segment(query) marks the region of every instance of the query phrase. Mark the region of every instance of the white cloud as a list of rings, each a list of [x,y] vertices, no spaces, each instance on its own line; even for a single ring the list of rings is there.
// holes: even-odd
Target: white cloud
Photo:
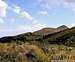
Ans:
[[[14,34],[15,35],[27,32],[32,32],[33,29],[32,28],[30,25],[21,25],[17,27],[16,28],[16,29],[11,32]],[[13,33],[13,32],[14,32],[15,33]]]
[[[40,24],[38,20],[34,20],[32,23],[32,29],[34,29],[34,31],[47,27],[47,25],[45,24],[41,24],[41,22]]]
[[[26,25],[20,25],[18,28],[18,30],[31,30],[31,27]]]
[[[71,10],[75,12],[75,0],[65,0],[65,2],[64,2],[66,6],[67,6],[71,9],[73,9]]]
[[[29,20],[33,20],[33,18],[28,12],[24,11],[23,10],[20,14],[20,16],[28,19]]]
[[[45,24],[37,23],[33,25],[34,30],[38,30],[46,27],[48,26]]]
[[[18,14],[20,13],[21,9],[19,6],[14,6],[13,11]]]
[[[39,14],[48,16],[48,12],[46,11],[40,11]]]
[[[38,2],[40,6],[41,7],[45,9],[45,10],[50,9],[57,9],[59,7],[63,7],[61,6],[67,7],[71,9],[75,12],[75,0],[38,0]]]
[[[38,30],[44,28],[48,26],[46,24],[42,24],[37,21],[37,20],[34,20],[33,23],[31,23],[31,25],[20,25],[16,27],[14,30],[11,30],[12,33],[13,33],[12,35],[17,35],[17,34],[25,33],[25,32],[33,32]],[[14,32],[14,33],[13,33]]]
[[[30,24],[32,25],[20,25],[15,28],[16,29],[9,28],[11,29],[4,28],[0,28],[1,29],[0,32],[2,35],[3,36],[8,36],[21,34],[27,32],[32,32],[36,31],[45,27],[47,27],[46,24],[41,24],[37,21],[36,20],[32,23]]]
[[[38,22],[40,21],[36,20],[33,16],[32,17],[30,13],[24,10],[20,7],[19,6],[16,6],[8,8],[11,10],[17,14],[18,14],[18,16],[26,19],[31,20],[31,24],[29,25],[22,25],[15,27],[15,29],[10,28],[12,29],[4,28],[2,28],[0,32],[1,33],[3,33],[7,35],[15,35],[25,32],[32,32],[40,29],[46,27],[46,24],[42,24]],[[11,23],[12,22],[15,22],[15,18],[10,18]],[[47,14],[46,11],[41,11],[42,14],[46,15]],[[4,21],[1,17],[0,22],[1,23],[2,23],[3,25]],[[7,31],[7,29],[8,29],[8,30]]]
[[[33,20],[32,24],[33,23],[34,24],[38,23],[38,20]]]
[[[41,7],[47,9],[56,8],[60,6],[60,4],[61,6],[64,0],[38,0],[38,2],[39,2]]]
[[[4,21],[1,17],[0,20],[0,24],[4,24]]]
[[[15,6],[17,5],[14,6],[11,8],[10,9],[15,12],[15,13],[19,15],[19,17],[28,19],[29,20],[33,20],[33,18],[28,12],[24,10],[19,6]]]
[[[75,23],[73,23],[67,26],[71,27],[70,28],[75,26]]]
[[[0,17],[5,17],[6,15],[6,13],[8,5],[7,3],[1,0],[0,1]]]
[[[15,22],[15,18],[11,18],[10,20],[11,22]]]

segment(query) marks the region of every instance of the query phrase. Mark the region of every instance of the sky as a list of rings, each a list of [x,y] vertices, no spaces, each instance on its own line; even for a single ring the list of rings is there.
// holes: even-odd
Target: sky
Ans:
[[[71,27],[75,26],[75,0],[0,0],[0,37],[7,36],[11,36],[27,32],[33,32],[41,29],[47,27],[53,27],[55,28],[62,25],[67,25],[65,26]]]

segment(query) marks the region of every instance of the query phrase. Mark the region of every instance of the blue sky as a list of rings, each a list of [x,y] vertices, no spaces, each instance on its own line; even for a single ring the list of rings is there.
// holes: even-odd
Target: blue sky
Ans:
[[[0,37],[12,35],[15,35],[26,32],[32,32],[40,29],[46,27],[57,27],[61,25],[65,25],[69,27],[75,26],[75,0],[0,0]]]

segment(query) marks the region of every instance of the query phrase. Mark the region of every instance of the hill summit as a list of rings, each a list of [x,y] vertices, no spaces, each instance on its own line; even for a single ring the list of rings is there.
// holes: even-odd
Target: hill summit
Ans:
[[[65,25],[63,25],[56,28],[62,30],[64,30],[69,28]]]

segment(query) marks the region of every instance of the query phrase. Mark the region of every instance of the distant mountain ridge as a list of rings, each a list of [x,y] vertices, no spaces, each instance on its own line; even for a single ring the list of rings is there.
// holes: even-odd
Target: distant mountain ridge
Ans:
[[[49,28],[44,28],[40,30],[34,32],[34,34],[45,35],[51,34],[57,32],[67,29],[69,29],[67,26],[63,25],[62,26],[55,28],[51,28],[47,27]]]
[[[33,32],[33,34],[38,35],[36,34],[41,35],[47,35],[51,33],[53,33],[59,31],[55,28],[43,28],[43,29]]]
[[[66,25],[62,25],[62,26],[57,27],[57,29],[62,30],[69,29]]]
[[[41,42],[45,43],[56,44],[61,44],[73,46],[75,45],[75,27],[71,28],[66,27],[68,26],[63,25],[62,26],[55,28],[44,28],[35,32],[31,32],[20,34],[15,36],[11,36],[0,38],[0,42],[4,43],[5,42],[14,42],[12,41],[17,42],[27,42],[34,41],[39,42],[43,43]]]

